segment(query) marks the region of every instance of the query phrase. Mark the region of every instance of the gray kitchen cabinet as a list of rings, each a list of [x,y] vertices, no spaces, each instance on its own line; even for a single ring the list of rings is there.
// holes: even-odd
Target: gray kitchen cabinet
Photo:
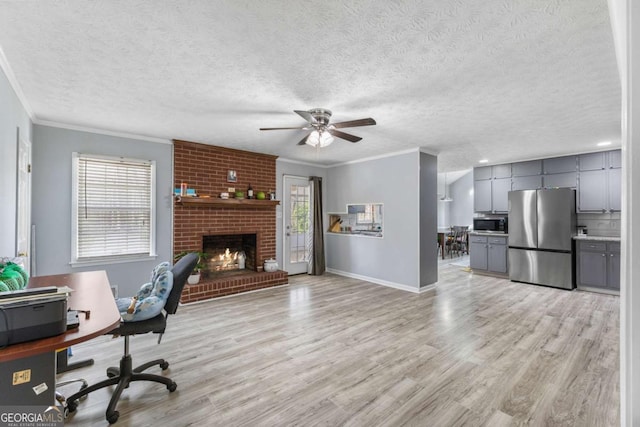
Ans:
[[[621,150],[616,150],[608,152],[608,167],[611,168],[622,168]]]
[[[508,193],[511,189],[511,178],[498,178],[487,180],[478,180],[474,181],[474,212],[489,212],[496,213],[508,211]]]
[[[566,156],[564,157],[553,158],[547,159],[543,159],[543,174],[552,174],[561,173],[572,172],[576,170],[576,156]]]
[[[621,210],[621,159],[621,150],[614,150],[614,151],[585,154],[579,156],[580,168],[578,183],[578,201],[577,208],[578,212],[612,212]]]
[[[470,260],[470,268],[477,270],[487,270],[488,266],[487,236],[469,236],[470,240],[470,246],[469,250]]]
[[[474,210],[477,212],[490,212],[492,209],[492,180],[480,180],[474,182]]]
[[[512,184],[511,188],[513,191],[518,190],[526,190],[537,189],[542,188],[542,176],[521,176],[512,178]]]
[[[577,188],[577,175],[575,171],[572,172],[553,174],[544,175],[543,182],[544,188]]]
[[[471,269],[503,274],[507,274],[507,236],[501,236],[497,237],[489,236],[470,235],[470,265]]]
[[[620,291],[620,244],[611,242],[612,243],[608,243],[608,254],[607,277],[607,283],[609,288]]]
[[[598,152],[596,153],[591,153],[579,155],[579,170],[582,171],[600,170],[605,168],[606,152]]]
[[[488,271],[506,274],[507,272],[507,237],[488,237]]]
[[[597,170],[581,171],[579,176],[578,199],[577,208],[578,212],[605,212],[608,208],[607,191],[608,187],[607,180],[607,170]]]
[[[577,287],[583,287],[605,289],[618,291],[620,287],[620,256],[619,243],[615,242],[595,241],[586,241],[577,241]]]
[[[492,166],[492,176],[494,179],[505,178],[510,178],[511,176],[511,164],[503,164],[501,165],[496,165]]]
[[[480,167],[474,168],[474,180],[488,180],[492,178],[492,167],[490,166],[486,166],[484,167]]]
[[[610,211],[621,211],[621,169],[608,169],[608,184],[609,207],[608,205]]]
[[[536,176],[542,174],[542,160],[534,160],[530,161],[514,163],[511,165],[512,177],[519,177]]]
[[[511,178],[497,178],[492,181],[491,201],[492,199],[492,212],[497,213],[508,212],[508,194],[511,189]]]

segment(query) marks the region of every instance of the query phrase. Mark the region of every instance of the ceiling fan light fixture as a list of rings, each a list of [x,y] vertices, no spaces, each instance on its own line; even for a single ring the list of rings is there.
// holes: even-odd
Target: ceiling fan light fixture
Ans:
[[[319,144],[320,140],[320,136],[318,131],[314,129],[310,134],[306,140],[306,144],[311,145],[309,146],[315,147]]]
[[[320,147],[323,148],[328,146],[335,140],[329,132],[323,131],[320,135],[320,139],[319,144],[320,142]]]
[[[305,143],[314,147],[319,145],[321,149],[322,148],[329,146],[334,140],[331,134],[325,131],[314,130],[310,134]]]

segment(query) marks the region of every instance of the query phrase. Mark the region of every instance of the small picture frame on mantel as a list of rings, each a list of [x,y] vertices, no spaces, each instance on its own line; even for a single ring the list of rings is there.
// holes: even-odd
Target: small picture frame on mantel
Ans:
[[[237,182],[237,175],[235,170],[228,170],[227,177],[227,182],[231,182],[233,183]]]

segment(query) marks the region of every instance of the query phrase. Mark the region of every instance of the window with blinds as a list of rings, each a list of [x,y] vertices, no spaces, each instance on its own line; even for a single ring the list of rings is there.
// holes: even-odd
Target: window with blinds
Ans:
[[[77,263],[126,259],[154,255],[155,225],[154,199],[155,185],[155,162],[120,158],[114,158],[74,153],[74,177],[73,262]]]

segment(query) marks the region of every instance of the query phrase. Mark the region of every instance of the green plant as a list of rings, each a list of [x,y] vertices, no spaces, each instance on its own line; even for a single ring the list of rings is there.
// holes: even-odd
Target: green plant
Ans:
[[[205,262],[208,256],[207,252],[191,251],[182,251],[174,256],[174,263],[181,259],[183,257],[190,253],[196,253],[198,256],[198,261],[194,269],[194,273],[197,273],[206,268]]]

